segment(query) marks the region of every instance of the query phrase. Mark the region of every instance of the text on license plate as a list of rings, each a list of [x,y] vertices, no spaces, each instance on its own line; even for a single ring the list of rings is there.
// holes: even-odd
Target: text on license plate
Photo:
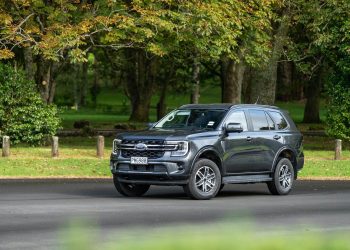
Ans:
[[[148,158],[146,157],[131,157],[131,164],[143,165],[147,165],[148,161]]]

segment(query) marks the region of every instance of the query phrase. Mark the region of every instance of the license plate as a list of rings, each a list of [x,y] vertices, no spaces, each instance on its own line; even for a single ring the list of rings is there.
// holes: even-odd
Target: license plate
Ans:
[[[146,157],[131,157],[131,164],[142,165],[147,165],[148,161],[148,158]]]

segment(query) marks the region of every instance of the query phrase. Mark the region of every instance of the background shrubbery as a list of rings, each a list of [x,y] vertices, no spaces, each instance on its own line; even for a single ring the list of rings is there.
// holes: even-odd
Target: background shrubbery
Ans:
[[[326,120],[327,124],[327,134],[335,138],[349,140],[350,138],[350,89],[348,85],[348,81],[342,77],[337,76],[333,76],[330,80],[334,83],[329,85],[328,90],[329,102],[327,106],[327,116]]]
[[[11,66],[4,64],[0,64],[0,136],[7,135],[11,137],[11,143],[15,144],[21,142],[25,142],[31,144],[31,145],[40,144],[47,136],[54,135],[59,127],[60,121],[57,108],[53,105],[48,105],[44,104],[38,92],[34,83],[26,79],[24,73],[20,70],[16,70]]]

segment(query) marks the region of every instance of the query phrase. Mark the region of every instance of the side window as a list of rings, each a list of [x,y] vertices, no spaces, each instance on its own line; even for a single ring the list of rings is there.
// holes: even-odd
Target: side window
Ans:
[[[249,110],[249,113],[252,120],[253,128],[254,131],[269,130],[269,125],[264,111],[260,110]]]
[[[275,130],[275,125],[269,114],[265,113],[268,123],[269,127],[269,130]]]
[[[277,127],[279,130],[284,129],[288,127],[288,124],[284,117],[278,112],[270,111],[269,113],[277,125]]]
[[[243,130],[244,131],[248,131],[247,123],[245,115],[243,111],[236,111],[228,115],[227,122],[225,123],[241,123]]]

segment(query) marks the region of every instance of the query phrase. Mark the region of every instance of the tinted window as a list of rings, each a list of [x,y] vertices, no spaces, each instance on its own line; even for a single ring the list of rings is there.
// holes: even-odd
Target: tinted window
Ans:
[[[269,125],[269,129],[271,130],[275,130],[275,125],[273,121],[270,116],[266,113],[265,114]]]
[[[272,112],[274,111],[270,112],[269,112],[272,118],[277,125],[277,128],[280,129],[285,129],[288,125],[288,124],[283,116],[278,112]]]
[[[250,110],[249,112],[252,120],[253,128],[254,131],[269,130],[269,125],[266,118],[265,112],[260,110]]]
[[[246,119],[245,115],[243,111],[235,111],[229,115],[226,123],[241,123],[244,132],[248,130],[247,125]]]
[[[205,129],[215,129],[221,121],[225,115],[226,110],[200,109],[182,109],[180,110],[176,110],[170,113],[161,120],[161,121],[156,124],[154,128],[171,129],[176,129],[174,128],[183,129],[192,129],[196,128]]]

